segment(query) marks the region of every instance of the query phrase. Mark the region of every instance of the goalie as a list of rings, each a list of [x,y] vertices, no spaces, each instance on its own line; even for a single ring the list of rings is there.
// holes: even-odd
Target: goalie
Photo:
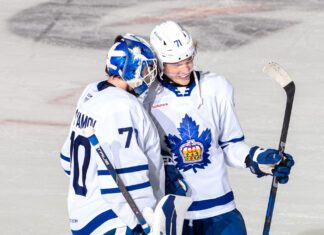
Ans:
[[[94,128],[98,137],[103,143],[103,149],[109,148],[113,154],[109,158],[113,165],[139,209],[142,210],[147,207],[154,208],[156,204],[164,195],[164,171],[163,162],[160,151],[158,132],[136,97],[145,93],[157,74],[156,60],[149,44],[141,37],[131,34],[127,34],[122,37],[117,37],[107,56],[106,71],[108,79],[93,83],[86,87],[78,101],[74,117],[72,121],[69,133],[61,152],[61,163],[69,179],[68,209],[72,234],[140,234],[144,232],[130,206],[122,195],[120,190],[112,178],[109,172],[88,140],[83,134],[82,130],[90,125]]]

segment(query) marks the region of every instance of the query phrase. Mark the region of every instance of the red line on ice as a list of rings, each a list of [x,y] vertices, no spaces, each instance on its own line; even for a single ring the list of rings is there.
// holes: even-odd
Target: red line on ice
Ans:
[[[208,6],[181,8],[170,9],[170,13],[158,16],[154,16],[140,17],[133,19],[130,23],[129,21],[125,22],[117,22],[112,25],[135,24],[144,24],[150,22],[150,23],[154,22],[158,22],[172,19],[173,20],[190,19],[195,18],[199,18],[208,16],[213,15],[219,15],[235,13],[247,13],[252,12],[265,11],[270,10],[269,7],[264,6],[255,4],[255,5],[249,4],[251,5],[229,6],[213,6],[215,7]]]
[[[46,126],[62,127],[66,127],[70,125],[66,123],[63,123],[57,122],[34,120],[28,120],[10,119],[3,119],[5,120],[0,120],[0,124],[14,124],[29,125]]]

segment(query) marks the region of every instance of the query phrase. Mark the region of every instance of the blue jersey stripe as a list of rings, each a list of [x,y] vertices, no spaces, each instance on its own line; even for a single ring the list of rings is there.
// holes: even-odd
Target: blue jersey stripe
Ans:
[[[109,210],[102,213],[97,216],[81,229],[79,230],[72,230],[72,234],[75,235],[79,235],[90,234],[96,229],[104,223],[112,219],[117,218],[117,215],[111,210]]]
[[[219,140],[218,142],[221,147],[223,148],[227,147],[230,143],[235,143],[243,141],[245,139],[243,135],[242,137],[236,138],[226,141],[223,141],[225,142]]]
[[[65,161],[70,162],[70,158],[65,156],[62,154],[60,154],[60,158]]]
[[[131,167],[116,169],[116,171],[118,174],[129,173],[140,171],[147,170],[149,169],[147,164],[145,165],[140,165]],[[110,172],[107,170],[98,170],[98,175],[110,175]]]
[[[149,181],[139,184],[131,185],[126,187],[127,191],[131,191],[141,189],[148,187],[152,186],[151,185]],[[101,189],[101,194],[120,193],[120,189],[118,188],[107,188],[105,189]]]
[[[64,170],[67,175],[70,175],[70,171]]]
[[[212,199],[198,201],[194,201],[189,208],[188,211],[197,211],[212,208],[212,207],[224,205],[234,200],[234,196],[232,191],[231,191],[226,194],[220,197]]]

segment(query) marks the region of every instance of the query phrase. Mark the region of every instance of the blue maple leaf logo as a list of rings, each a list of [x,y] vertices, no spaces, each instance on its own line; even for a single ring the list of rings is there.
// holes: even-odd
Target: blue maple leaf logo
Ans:
[[[196,173],[198,169],[203,169],[210,163],[209,156],[208,152],[211,145],[211,132],[208,128],[202,132],[199,137],[199,127],[196,123],[190,116],[186,114],[182,121],[178,130],[180,134],[180,138],[174,135],[169,134],[165,139],[166,144],[173,154],[176,162],[176,167],[180,170],[186,171],[192,169]]]

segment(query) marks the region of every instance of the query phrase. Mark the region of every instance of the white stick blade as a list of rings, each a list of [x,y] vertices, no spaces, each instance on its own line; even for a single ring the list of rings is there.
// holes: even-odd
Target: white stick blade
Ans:
[[[269,62],[268,64],[264,66],[263,71],[265,73],[269,76],[274,79],[283,87],[287,86],[292,80],[286,71],[278,64],[274,62]]]

